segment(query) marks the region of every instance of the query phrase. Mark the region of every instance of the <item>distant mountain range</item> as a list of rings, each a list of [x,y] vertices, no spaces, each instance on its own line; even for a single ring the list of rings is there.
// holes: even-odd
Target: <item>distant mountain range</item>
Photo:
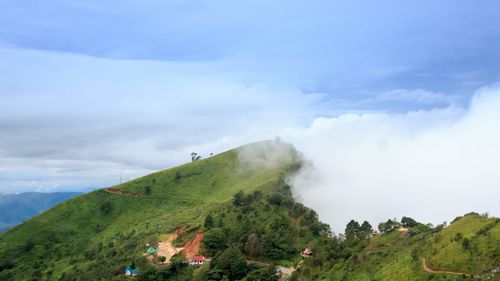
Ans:
[[[29,192],[16,194],[0,194],[0,233],[47,210],[61,202],[81,194],[83,194],[78,192],[59,192],[51,193]]]

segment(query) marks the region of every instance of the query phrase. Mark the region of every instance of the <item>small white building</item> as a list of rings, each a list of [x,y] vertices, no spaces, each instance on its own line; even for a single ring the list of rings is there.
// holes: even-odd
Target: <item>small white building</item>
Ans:
[[[313,255],[313,253],[311,249],[307,248],[306,248],[301,252],[301,256],[304,257],[309,257]]]
[[[205,263],[206,259],[207,258],[201,255],[196,255],[198,256],[194,256],[189,262],[189,265],[197,266],[202,265]]]

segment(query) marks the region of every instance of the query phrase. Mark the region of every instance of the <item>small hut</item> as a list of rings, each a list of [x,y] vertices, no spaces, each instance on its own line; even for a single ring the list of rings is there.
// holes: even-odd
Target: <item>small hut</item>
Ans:
[[[126,276],[137,276],[138,271],[136,270],[138,269],[132,268],[129,266],[125,268],[124,272]]]
[[[152,247],[149,247],[146,252],[147,252],[148,255],[154,255],[156,253],[156,249]]]
[[[207,259],[203,256],[201,255],[197,255],[193,257],[189,262],[190,265],[195,265],[195,266],[199,265],[203,265],[206,260]]]
[[[313,253],[311,249],[307,248],[306,248],[301,252],[301,256],[304,257],[309,257],[313,255]]]

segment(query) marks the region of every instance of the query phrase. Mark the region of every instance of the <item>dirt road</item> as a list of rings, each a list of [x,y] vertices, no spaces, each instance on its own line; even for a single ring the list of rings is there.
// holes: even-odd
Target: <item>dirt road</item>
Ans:
[[[105,188],[104,190],[109,193],[125,196],[140,197],[140,195],[136,193],[124,190],[112,188]]]
[[[422,264],[424,271],[432,273],[450,274],[455,275],[460,275],[473,276],[473,274],[463,272],[459,272],[443,270],[436,270],[429,267],[425,258],[422,260]]]
[[[292,275],[295,270],[294,268],[289,268],[281,266],[278,266],[278,270],[281,272],[281,276],[279,280],[282,281],[288,280]]]

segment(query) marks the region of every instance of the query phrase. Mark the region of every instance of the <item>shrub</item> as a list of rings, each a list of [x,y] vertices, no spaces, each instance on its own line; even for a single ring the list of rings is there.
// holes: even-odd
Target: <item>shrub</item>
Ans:
[[[214,259],[214,268],[221,270],[224,274],[230,280],[238,280],[245,276],[247,272],[247,265],[245,257],[236,247],[230,247],[223,251],[219,256]]]
[[[470,250],[471,248],[470,240],[468,238],[464,238],[462,241],[462,246],[464,250]]]
[[[174,180],[175,179],[177,181],[179,181],[182,177],[179,171],[177,170],[175,174]]]
[[[241,206],[245,204],[246,202],[246,198],[244,193],[241,190],[237,192],[237,193],[233,195],[233,201],[232,201],[234,206]]]
[[[113,207],[112,202],[110,201],[104,201],[100,206],[101,213],[105,215],[109,214],[112,211]]]
[[[214,221],[212,216],[210,215],[212,214],[208,214],[205,219],[204,226],[207,229],[209,229],[213,227],[214,225]]]

